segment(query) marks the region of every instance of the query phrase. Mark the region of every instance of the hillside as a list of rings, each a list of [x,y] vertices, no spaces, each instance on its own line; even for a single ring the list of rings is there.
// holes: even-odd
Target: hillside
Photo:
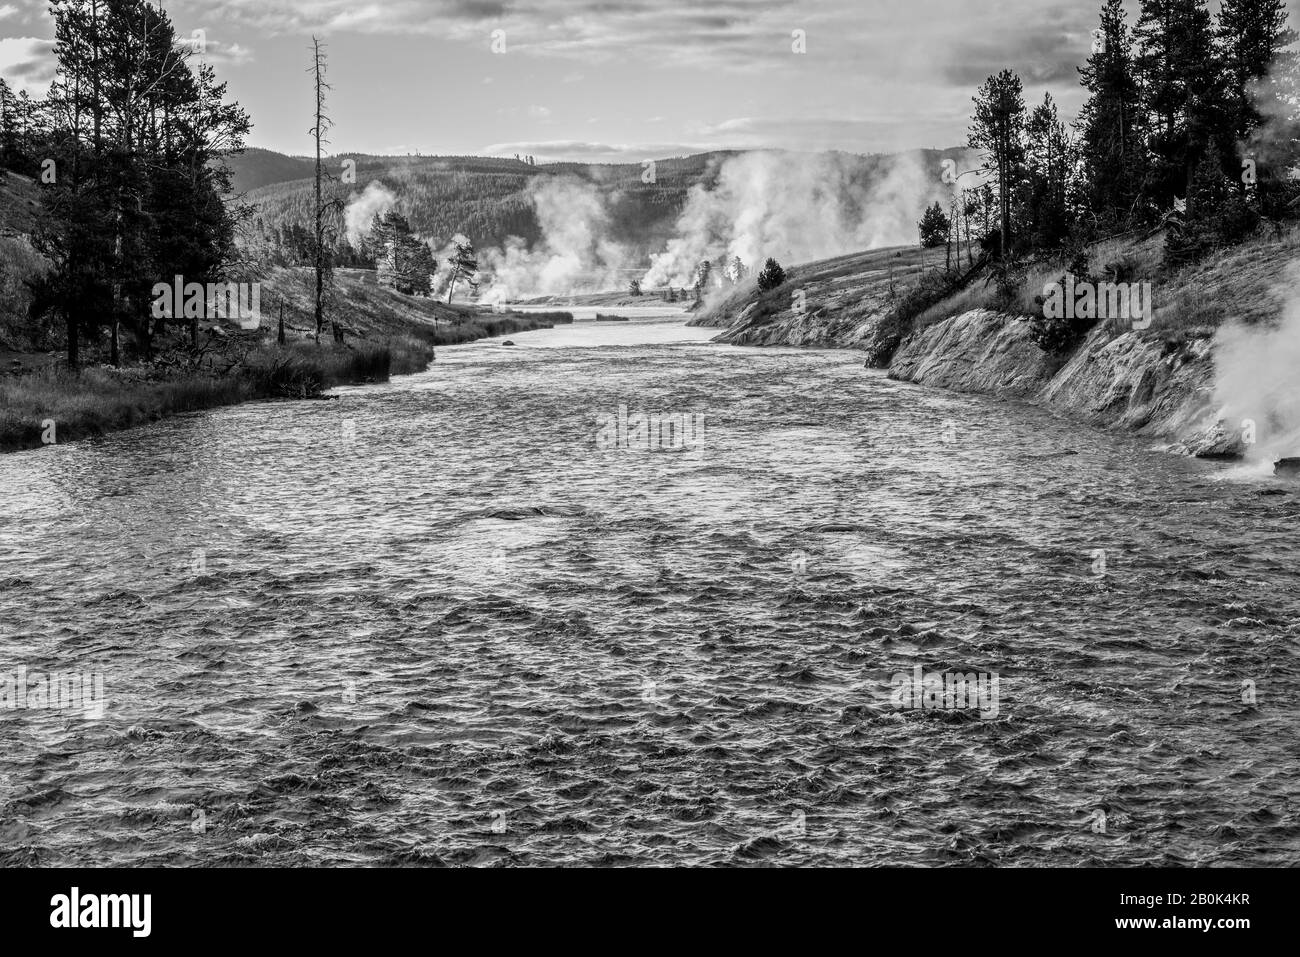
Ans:
[[[716,341],[737,345],[786,345],[866,348],[866,341],[895,300],[915,285],[924,265],[942,261],[943,250],[922,251],[915,247],[892,247],[787,267],[786,285],[765,294],[759,292],[753,277],[727,293],[709,299],[690,325],[726,328]]]
[[[356,161],[356,185],[335,187],[344,198],[376,181],[396,195],[396,208],[419,234],[444,240],[462,232],[479,247],[502,246],[508,237],[518,237],[531,246],[541,237],[533,197],[540,180],[561,177],[573,178],[598,190],[609,217],[609,238],[643,257],[660,250],[676,232],[676,222],[693,187],[713,189],[722,165],[736,151],[719,151],[656,160],[654,183],[642,183],[645,168],[642,163],[610,164],[555,163],[533,166],[513,158],[341,155],[331,158],[331,171],[337,175],[345,158]],[[265,227],[278,229],[310,220],[313,185],[309,168],[299,173],[302,161],[258,150],[228,158],[238,183],[259,183],[244,198],[258,208],[258,215]],[[850,180],[865,187],[881,181],[896,156],[834,154],[851,169]],[[938,182],[943,159],[962,155],[962,150],[920,150],[909,154]]]
[[[232,172],[232,184],[235,194],[243,194],[262,187],[279,183],[308,178],[313,175],[314,165],[310,159],[303,157],[290,157],[273,151],[257,148],[247,148],[240,155],[227,158],[227,164]]]
[[[890,377],[927,386],[1032,401],[1100,427],[1119,428],[1168,440],[1175,450],[1207,457],[1238,457],[1246,451],[1238,434],[1217,421],[1215,334],[1227,322],[1258,329],[1275,328],[1287,305],[1279,284],[1300,255],[1300,234],[1294,230],[1281,236],[1263,236],[1172,274],[1158,273],[1162,236],[1100,244],[1092,250],[1096,264],[1121,263],[1139,279],[1156,279],[1159,292],[1153,324],[1146,330],[1124,330],[1099,322],[1076,348],[1060,357],[1046,353],[1030,337],[1034,294],[1061,272],[1047,265],[1031,271],[1016,303],[999,308],[994,291],[980,278],[946,298],[930,303],[917,299],[919,250],[884,250],[792,267],[787,284],[763,295],[751,283],[709,304],[691,324],[724,328],[715,341],[748,345],[784,345],[862,349],[870,356],[881,350]],[[807,308],[801,315],[793,308],[797,289],[805,290]],[[893,261],[895,289],[891,295],[887,265]]]
[[[0,170],[0,235],[29,234],[33,231],[40,212],[39,205],[39,187],[31,178],[5,170]]]

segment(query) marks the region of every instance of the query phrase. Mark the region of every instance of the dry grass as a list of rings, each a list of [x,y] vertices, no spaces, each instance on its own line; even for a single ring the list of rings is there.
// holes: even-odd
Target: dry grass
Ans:
[[[90,367],[75,375],[61,366],[23,375],[0,376],[0,451],[40,446],[44,422],[54,420],[59,443],[129,427],[178,413],[267,398],[311,398],[336,385],[386,381],[392,376],[423,372],[433,360],[435,346],[459,343],[573,322],[570,312],[484,314],[469,306],[451,306],[425,298],[405,296],[377,286],[371,272],[340,271],[334,308],[347,318],[345,345],[336,347],[327,334],[315,344],[310,271],[277,269],[263,283],[263,343],[250,350],[231,374],[220,378],[207,374],[165,376],[148,366],[123,368]],[[281,301],[285,310],[286,346],[274,344]]]
[[[61,366],[25,375],[0,378],[0,451],[41,446],[45,423],[54,421],[57,441],[61,443],[154,421],[169,415],[270,398],[312,398],[337,385],[387,381],[391,375],[422,371],[434,357],[431,344],[414,338],[353,347],[296,343],[285,346],[263,345],[249,352],[230,375],[216,376],[199,373],[164,377],[146,368],[91,367],[76,374]]]
[[[979,309],[992,309],[996,306],[998,295],[997,290],[981,278],[977,278],[967,286],[950,297],[920,312],[912,321],[911,328],[915,333],[951,317]]]
[[[78,375],[62,367],[22,376],[0,379],[0,451],[41,446],[47,421],[54,422],[56,441],[63,442],[154,421],[164,416],[236,403],[253,397],[253,385],[242,376],[220,379],[203,376],[178,380],[142,381],[112,370],[99,368],[84,369]]]
[[[1273,323],[1281,313],[1292,286],[1291,270],[1300,258],[1300,229],[1293,228],[1279,237],[1270,234],[1224,250],[1170,275],[1153,280],[1153,294],[1156,306],[1155,320],[1150,331],[1169,340],[1185,340],[1212,336],[1220,325],[1229,322],[1251,325]]]
[[[1287,269],[1300,258],[1300,229],[1294,228],[1280,236],[1261,235],[1241,245],[1227,248],[1199,263],[1170,274],[1163,267],[1164,233],[1145,238],[1118,238],[1100,242],[1089,249],[1089,271],[1095,277],[1114,281],[1151,283],[1156,310],[1153,325],[1143,334],[1178,341],[1212,336],[1221,323],[1233,321],[1249,324],[1274,321],[1283,306]],[[946,319],[980,308],[997,309],[1026,316],[1036,315],[1041,308],[1036,300],[1048,283],[1058,280],[1066,267],[1065,261],[1032,264],[1010,303],[1000,302],[996,290],[981,277],[942,301],[918,314],[911,327],[917,331]]]

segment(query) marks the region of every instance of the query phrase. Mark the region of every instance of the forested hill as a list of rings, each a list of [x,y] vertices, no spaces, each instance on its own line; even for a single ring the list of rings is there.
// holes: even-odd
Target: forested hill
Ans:
[[[272,151],[258,148],[247,148],[240,155],[227,159],[232,172],[232,185],[235,192],[241,194],[266,186],[311,177],[313,173],[313,162],[306,157],[292,157]]]
[[[656,161],[655,184],[642,184],[642,164],[595,165],[572,163],[533,165],[511,158],[449,156],[441,157],[344,154],[330,158],[330,173],[340,176],[345,159],[356,162],[356,185],[333,184],[340,193],[359,192],[372,182],[378,182],[397,196],[397,209],[408,219],[414,232],[444,240],[462,232],[480,246],[501,246],[508,236],[516,236],[531,244],[540,237],[532,195],[536,178],[570,176],[591,184],[607,195],[615,238],[631,244],[658,244],[667,238],[690,188],[700,182],[710,187],[726,154],[710,153]],[[230,160],[236,187],[246,189],[245,200],[255,205],[268,228],[309,222],[313,189],[311,161],[255,149]]]
[[[397,197],[397,207],[418,234],[445,240],[459,232],[470,237],[478,247],[502,245],[508,236],[518,236],[530,245],[540,237],[532,197],[538,177],[572,177],[592,185],[602,193],[611,219],[611,238],[632,248],[657,249],[670,237],[689,190],[698,183],[712,189],[724,160],[737,154],[729,150],[655,160],[655,182],[643,184],[643,163],[610,164],[562,163],[532,165],[513,158],[450,156],[382,156],[343,154],[330,158],[329,172],[338,177],[346,160],[356,161],[356,185],[333,184],[341,195],[359,192],[372,182],[379,182]],[[261,150],[251,150],[229,160],[237,190],[246,191],[245,200],[256,205],[267,228],[309,223],[312,197],[311,161]],[[864,182],[880,177],[894,157],[853,155]],[[942,158],[959,155],[960,150],[923,150],[916,153],[937,181]]]

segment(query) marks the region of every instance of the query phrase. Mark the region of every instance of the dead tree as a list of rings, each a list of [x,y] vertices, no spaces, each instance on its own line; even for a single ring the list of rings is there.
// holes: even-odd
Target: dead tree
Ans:
[[[323,45],[318,38],[313,37],[313,64],[309,72],[313,72],[315,96],[315,124],[309,132],[315,144],[313,264],[315,276],[314,313],[315,321],[315,337],[318,344],[324,325],[324,304],[326,287],[332,283],[331,245],[333,230],[330,220],[343,206],[338,198],[325,199],[323,183],[334,178],[322,168],[323,146],[328,144],[327,134],[333,123],[325,111],[325,94],[331,87],[325,80],[327,60]],[[336,343],[343,343],[343,329],[333,313],[330,318],[332,334]]]

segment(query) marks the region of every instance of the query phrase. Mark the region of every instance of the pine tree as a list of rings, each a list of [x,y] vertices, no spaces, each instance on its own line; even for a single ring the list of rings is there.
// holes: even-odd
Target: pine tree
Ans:
[[[932,206],[928,207],[918,225],[920,236],[920,243],[923,248],[936,248],[945,244],[948,240],[951,224],[949,219],[942,210],[940,204],[937,200]]]
[[[1270,107],[1277,106],[1282,95],[1293,90],[1288,82],[1294,75],[1297,57],[1289,48],[1297,41],[1297,33],[1289,27],[1286,0],[1222,0],[1217,32],[1220,55],[1227,84],[1226,93],[1233,133],[1237,140],[1244,141],[1264,122],[1265,115],[1258,107],[1257,100]]]
[[[1092,216],[1094,230],[1102,233],[1125,230],[1136,220],[1146,218],[1142,202],[1142,187],[1147,177],[1142,106],[1133,60],[1132,44],[1122,0],[1106,0],[1094,52],[1080,72],[1082,85],[1091,93],[1077,120],[1083,169],[1083,200]]]
[[[475,251],[472,243],[468,239],[464,242],[455,242],[455,254],[446,261],[452,266],[452,274],[449,281],[447,303],[451,303],[454,290],[457,281],[463,278],[473,289],[477,289],[478,284],[474,278],[479,268]]]
[[[1297,71],[1300,61],[1290,47],[1297,41],[1297,33],[1289,28],[1286,3],[1281,0],[1223,0],[1218,25],[1218,42],[1226,79],[1226,104],[1232,140],[1243,148],[1242,166],[1251,169],[1240,176],[1237,187],[1243,194],[1254,179],[1254,201],[1261,214],[1274,221],[1291,215],[1300,190],[1289,174],[1298,159],[1296,145],[1300,140],[1300,121],[1295,104],[1300,101]]]
[[[1009,69],[988,78],[974,99],[975,109],[969,135],[969,145],[985,154],[984,169],[994,177],[999,216],[999,232],[997,246],[1000,258],[1006,258],[1012,248],[1012,230],[1015,194],[1024,177],[1025,148],[1024,143],[1025,110],[1022,80]]]
[[[768,258],[765,263],[757,278],[757,284],[760,291],[766,292],[777,288],[785,283],[787,278],[785,271],[774,258]]]
[[[23,148],[19,138],[18,101],[7,82],[0,76],[0,167],[17,170],[23,165]]]
[[[1172,208],[1174,199],[1188,196],[1196,169],[1208,149],[1222,153],[1225,108],[1224,83],[1213,40],[1210,17],[1205,0],[1142,0],[1142,12],[1134,33],[1139,47],[1135,61],[1149,127],[1148,147],[1153,160],[1148,175],[1149,189],[1160,210]]]
[[[431,281],[436,271],[436,261],[428,243],[418,239],[414,241],[414,246],[410,261],[408,278],[412,290],[412,294],[427,297],[432,293]]]
[[[1031,113],[1026,124],[1026,168],[1028,183],[1028,211],[1034,247],[1042,249],[1057,248],[1064,242],[1070,230],[1070,211],[1068,207],[1068,195],[1070,172],[1073,166],[1075,147],[1060,119],[1054,100],[1048,92],[1041,104]]]
[[[313,36],[313,62],[309,72],[313,73],[314,101],[314,124],[309,132],[313,136],[315,151],[314,178],[314,229],[312,239],[313,265],[315,280],[314,313],[316,339],[318,343],[325,319],[326,288],[332,285],[332,239],[331,218],[340,206],[338,199],[326,199],[323,194],[323,184],[334,178],[324,172],[322,147],[328,142],[327,133],[333,124],[325,109],[325,94],[332,88],[325,78],[327,59],[321,40]],[[336,343],[343,343],[343,330],[336,317],[331,315],[331,330]]]
[[[194,71],[167,15],[142,0],[66,0],[54,5],[56,74],[42,112],[48,119],[48,155],[57,158],[52,182],[42,184],[43,225],[33,240],[54,266],[35,289],[34,306],[40,314],[60,316],[66,322],[70,365],[79,364],[81,337],[97,338],[104,324],[110,330],[110,362],[120,362],[119,329],[132,332],[140,356],[150,356],[154,335],[180,316],[153,315],[152,286],[181,274],[188,283],[218,280],[231,265],[237,211],[224,203],[231,184],[223,156],[240,150],[250,122],[238,104],[224,102],[225,90],[206,66]],[[36,118],[25,122],[27,137],[35,135]]]
[[[1257,219],[1241,194],[1234,186],[1234,181],[1224,174],[1216,156],[1207,151],[1199,163],[1188,198],[1187,211],[1181,228],[1171,229],[1166,238],[1166,254],[1169,265],[1175,266],[1193,262],[1221,246],[1239,242],[1254,229]]]
[[[703,260],[697,265],[694,275],[692,287],[697,301],[701,299],[705,292],[707,291],[712,273],[712,263],[708,260]]]

